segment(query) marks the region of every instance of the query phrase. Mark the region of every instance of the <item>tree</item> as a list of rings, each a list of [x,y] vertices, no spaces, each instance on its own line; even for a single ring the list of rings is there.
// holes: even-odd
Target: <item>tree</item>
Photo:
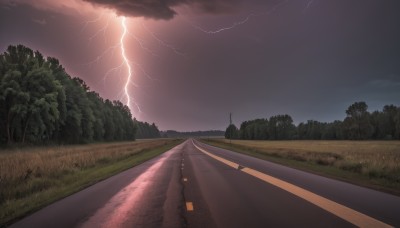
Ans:
[[[104,125],[105,120],[104,109],[104,101],[100,96],[98,93],[91,91],[93,92],[88,92],[88,98],[90,102],[90,107],[93,113],[93,129],[94,133],[93,138],[96,141],[103,141],[105,132]]]
[[[128,107],[119,101],[104,100],[96,93],[90,89],[82,79],[69,76],[57,59],[49,57],[45,59],[39,51],[34,52],[30,49],[22,45],[9,46],[6,52],[0,55],[0,143],[24,142],[35,143],[51,142],[64,143],[83,143],[97,141],[134,140],[137,126]],[[146,124],[146,130],[152,138],[160,136],[157,126]]]
[[[279,115],[270,117],[268,124],[268,132],[270,139],[277,140],[284,140],[293,139],[295,135],[296,129],[293,123],[292,117],[286,114],[284,115]]]
[[[25,91],[29,94],[29,98],[25,104],[26,110],[23,122],[23,128],[22,143],[24,143],[27,136],[28,135],[32,141],[36,141],[49,140],[51,137],[55,129],[55,122],[59,119],[58,102],[58,92],[63,93],[62,87],[58,81],[54,80],[49,69],[39,68],[28,73],[28,79],[23,83]]]
[[[346,111],[347,116],[344,121],[344,124],[346,128],[347,134],[349,139],[353,139],[357,140],[366,139],[370,138],[373,132],[373,128],[370,122],[370,115],[367,110],[368,108],[367,104],[364,102],[356,102],[350,106],[349,107]]]
[[[237,127],[233,124],[230,124],[227,128],[225,132],[225,138],[228,139],[238,139],[239,137],[239,131]]]
[[[7,134],[7,142],[19,141],[24,143],[26,138],[30,137],[31,141],[49,139],[54,130],[54,123],[59,119],[59,113],[57,109],[58,102],[57,101],[58,94],[62,92],[62,86],[52,77],[51,70],[44,63],[43,56],[39,53],[32,50],[21,45],[16,46],[9,46],[6,53],[2,57],[2,71],[5,72],[1,79],[0,88],[1,88],[0,97],[4,113],[5,121],[5,126]]]
[[[331,122],[321,122],[314,120],[309,120],[306,122],[301,122],[297,127],[293,125],[293,121],[290,115],[278,115],[272,116],[268,119],[259,119],[243,121],[240,126],[240,130],[238,130],[238,138],[248,140],[285,140],[289,139],[312,140],[334,140],[355,139],[359,140],[372,139],[400,139],[400,108],[393,105],[385,105],[382,111],[376,111],[371,114],[367,111],[368,107],[365,102],[356,102],[349,107],[346,111],[347,116],[344,121],[338,120]],[[230,125],[225,132],[225,137],[229,138]]]
[[[384,135],[385,140],[386,139],[391,139],[395,137],[396,131],[396,116],[398,113],[398,109],[396,106],[392,105],[385,105],[383,108],[383,122],[381,127]]]
[[[309,139],[317,140],[322,139],[326,129],[326,123],[322,123],[314,120],[308,120],[307,123],[300,123],[297,130],[299,140],[300,139]]]
[[[158,128],[154,123],[150,124],[146,122],[141,122],[135,119],[134,118],[135,129],[137,132],[136,136],[139,138],[143,139],[144,138],[157,138],[161,137],[161,134]]]
[[[400,107],[398,107],[397,110],[396,114],[394,118],[395,124],[395,130],[394,139],[400,140]]]
[[[248,121],[243,121],[245,122],[242,122],[240,126],[239,137],[241,139],[247,139],[246,134],[246,129],[249,124],[248,125]]]
[[[337,120],[331,123],[326,123],[322,135],[322,139],[329,140],[342,140],[346,138],[344,138],[343,129],[343,125],[342,121],[339,121]]]

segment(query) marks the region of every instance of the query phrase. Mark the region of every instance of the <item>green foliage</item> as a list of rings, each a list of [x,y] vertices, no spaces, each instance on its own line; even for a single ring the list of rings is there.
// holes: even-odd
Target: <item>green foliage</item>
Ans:
[[[198,131],[184,132],[180,132],[173,130],[167,130],[165,131],[161,131],[161,137],[164,138],[184,138],[203,137],[217,137],[224,136],[225,132],[226,131],[216,130]]]
[[[233,124],[230,124],[226,130],[225,133],[225,138],[230,139],[239,139],[239,131],[237,127]]]
[[[266,119],[255,119],[257,120],[247,121],[243,122],[240,127],[239,134],[239,138],[242,139],[249,139],[264,140],[269,138],[268,125],[268,120]]]
[[[373,127],[370,122],[370,115],[367,110],[368,108],[367,104],[364,102],[356,102],[350,106],[346,111],[347,116],[344,121],[344,124],[348,139],[352,139],[359,140],[366,139],[370,138],[373,133]]]
[[[150,124],[146,122],[141,122],[134,119],[134,122],[137,129],[137,137],[138,139],[149,138],[157,138],[161,137],[160,131],[154,123]]]
[[[0,55],[0,144],[21,143],[32,143],[36,144],[43,143],[86,143],[96,141],[111,141],[134,140],[137,128],[147,124],[132,119],[129,108],[118,101],[103,100],[96,92],[90,90],[89,86],[81,79],[69,76],[57,59],[51,57],[44,59],[43,55],[37,51],[35,52],[21,44],[16,46],[9,46],[6,52]],[[151,137],[159,137],[159,131],[154,124],[149,127]],[[147,127],[142,127],[141,131],[146,131]]]
[[[271,139],[272,140],[285,140],[294,138],[295,129],[292,118],[288,115],[276,115],[278,116],[273,116],[268,119],[259,119],[248,121],[243,122],[240,127],[239,136],[240,134],[240,139],[263,140]]]
[[[309,120],[305,123],[300,123],[297,127],[293,125],[293,119],[288,115],[279,115],[273,116],[268,119],[258,119],[242,122],[239,132],[239,139],[258,140],[286,140],[290,139],[313,140],[343,140],[347,139],[354,140],[379,139],[381,140],[400,139],[400,108],[393,105],[388,105],[384,106],[382,111],[374,111],[372,114],[367,111],[368,107],[365,102],[354,102],[346,111],[347,116],[343,121],[337,120],[330,123],[326,123],[313,120]],[[225,138],[229,139],[230,135],[231,125],[225,130]]]
[[[293,125],[293,121],[290,115],[285,114],[287,115],[282,115],[272,116],[269,121],[269,129],[270,139],[281,140],[293,139],[295,131],[295,126]]]
[[[51,71],[44,62],[42,55],[27,48],[21,45],[16,46],[9,46],[6,53],[0,56],[3,64],[0,86],[1,90],[0,95],[0,99],[2,116],[5,116],[3,129],[6,133],[6,139],[7,143],[11,143],[15,141],[24,143],[26,139],[33,142],[49,139],[55,128],[55,123],[60,117],[57,105],[58,92],[62,93],[62,87],[58,81],[54,80]]]

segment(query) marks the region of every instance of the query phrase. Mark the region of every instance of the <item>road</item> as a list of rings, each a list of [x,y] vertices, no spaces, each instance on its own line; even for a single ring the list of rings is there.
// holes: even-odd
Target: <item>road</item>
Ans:
[[[195,140],[190,139],[160,156],[94,185],[84,190],[52,204],[16,223],[11,227],[352,227],[356,226],[371,227],[400,226],[400,197],[395,196],[297,170],[204,144]]]

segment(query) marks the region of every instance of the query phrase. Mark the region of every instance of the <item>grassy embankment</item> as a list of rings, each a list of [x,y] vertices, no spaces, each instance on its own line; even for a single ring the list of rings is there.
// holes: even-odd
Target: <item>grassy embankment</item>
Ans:
[[[71,194],[89,186],[97,182],[143,162],[158,155],[179,144],[183,140],[159,139],[154,140],[141,140],[133,142],[108,143],[68,146],[25,148],[20,149],[0,150],[0,227],[5,225],[23,216]]]
[[[356,184],[400,195],[400,141],[261,141],[239,140],[233,140],[231,145],[227,139],[210,139],[201,141],[209,144],[277,163],[329,177],[342,180]]]

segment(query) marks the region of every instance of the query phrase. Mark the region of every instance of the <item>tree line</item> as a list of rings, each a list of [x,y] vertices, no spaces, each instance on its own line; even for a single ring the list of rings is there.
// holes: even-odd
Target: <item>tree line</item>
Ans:
[[[101,98],[99,94],[91,90],[82,79],[70,76],[56,58],[49,57],[45,58],[39,51],[34,51],[22,45],[11,46],[0,56],[0,144],[21,143],[58,143],[62,144],[85,143],[97,141],[110,141],[135,140],[136,131],[140,128],[142,132],[151,127],[133,119],[129,107],[119,102]]]
[[[225,138],[230,139],[261,140],[289,140],[293,139],[306,140],[383,140],[400,139],[400,108],[393,105],[388,105],[384,106],[382,111],[368,112],[368,105],[364,102],[356,102],[350,105],[346,111],[346,118],[342,121],[338,120],[331,122],[320,122],[312,119],[294,126],[292,117],[288,115],[278,115],[268,118],[251,120],[242,122],[239,129],[233,124],[229,125],[225,132]]]
[[[200,131],[184,132],[180,132],[173,130],[169,130],[165,131],[162,131],[161,134],[163,138],[181,138],[200,137],[217,137],[224,136],[225,131],[217,130]]]
[[[161,136],[161,134],[158,128],[155,124],[155,123],[150,124],[146,122],[141,122],[136,120],[136,119],[134,120],[136,127],[137,125],[137,134],[136,138],[138,139],[153,138],[160,138]]]

